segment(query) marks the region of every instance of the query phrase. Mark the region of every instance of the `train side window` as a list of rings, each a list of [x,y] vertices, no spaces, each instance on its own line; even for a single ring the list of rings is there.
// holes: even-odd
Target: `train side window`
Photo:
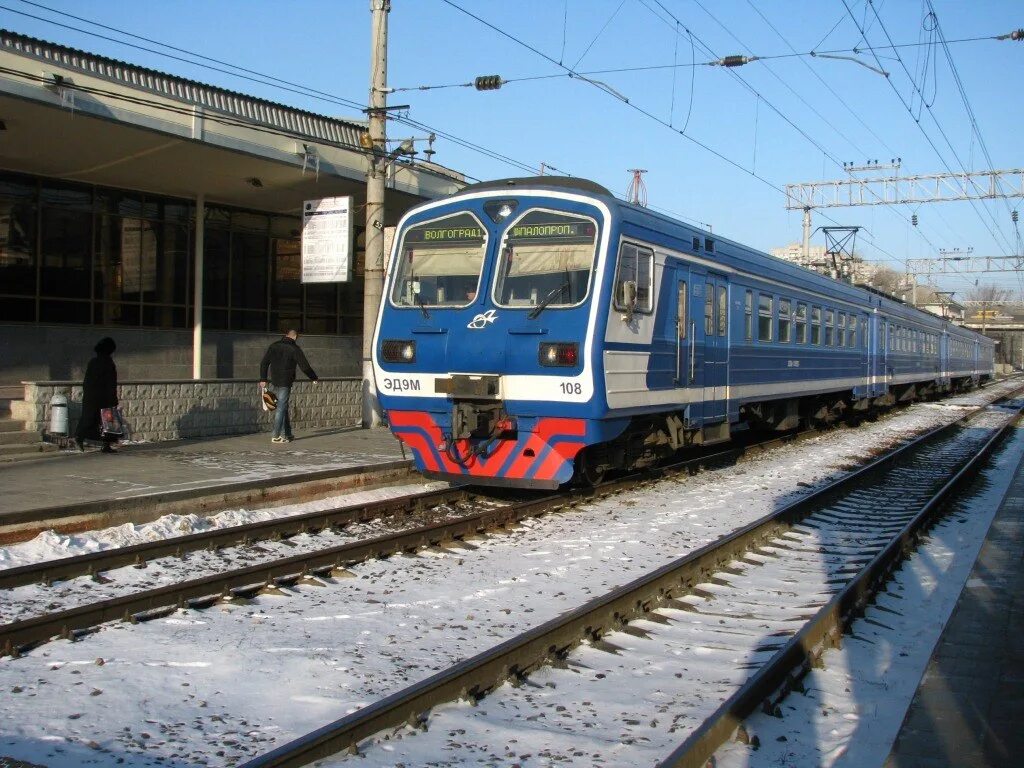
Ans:
[[[745,340],[751,343],[753,336],[753,292],[748,289],[745,293],[745,302],[744,306],[745,316]]]
[[[826,309],[825,314],[825,334],[824,345],[830,347],[835,345],[834,327],[835,323],[835,312],[831,309]]]
[[[837,321],[837,346],[842,347],[846,347],[846,314],[839,311]]]
[[[858,332],[858,317],[855,315],[850,315],[849,319],[848,340],[848,346],[852,348],[858,348],[858,340],[857,336]]]
[[[773,310],[773,297],[769,295],[759,294],[758,316],[758,337],[759,341],[769,342],[772,341]]]
[[[798,303],[796,307],[795,315],[796,339],[796,343],[801,344],[807,344],[807,305],[803,303]]]
[[[822,333],[821,334],[822,322],[821,308],[817,306],[812,306],[811,325],[811,343],[814,345],[821,345]]]
[[[704,238],[704,244],[705,250],[710,253],[715,253],[715,241],[710,238]]]
[[[694,251],[699,251],[700,249],[701,242],[699,237],[692,237],[692,246]]]
[[[779,325],[778,338],[779,342],[784,343],[790,343],[791,339],[791,300],[787,299],[780,299],[778,325]]]
[[[714,336],[714,326],[715,288],[713,283],[707,282],[705,286],[705,336]]]
[[[688,318],[687,309],[688,293],[686,281],[679,281],[677,291],[677,333],[679,339],[687,339],[687,334]]]
[[[624,297],[624,286],[626,282],[633,281],[636,286],[636,304],[634,310],[640,312],[649,312],[651,308],[651,280],[653,272],[653,251],[630,243],[623,243],[620,249],[618,271],[615,287],[615,308],[619,310],[628,310]]]
[[[725,286],[718,286],[718,335],[723,337],[727,335],[728,321],[728,301],[727,290]]]

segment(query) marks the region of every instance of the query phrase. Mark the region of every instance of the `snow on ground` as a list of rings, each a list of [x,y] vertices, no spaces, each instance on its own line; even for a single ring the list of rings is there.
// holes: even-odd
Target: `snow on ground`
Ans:
[[[546,667],[531,675],[527,685],[506,684],[474,706],[464,702],[437,707],[431,714],[426,733],[404,728],[371,745],[363,744],[361,759],[341,757],[320,762],[324,766],[461,766],[517,764],[525,768],[606,765],[657,765],[749,677],[746,665],[766,662],[784,639],[765,634],[792,611],[793,594],[775,591],[791,579],[802,579],[801,600],[826,570],[808,573],[806,563],[786,579],[791,564],[783,557],[734,579],[745,591],[706,585],[702,588],[727,593],[723,634],[714,629],[712,604],[697,613],[661,610],[674,621],[667,625],[641,620],[630,625],[652,634],[644,639],[622,632],[605,634],[603,640],[623,650],[615,655],[584,645],[568,656],[566,669]],[[734,743],[718,754],[717,768],[838,765],[861,768],[883,764],[941,629],[950,614],[998,505],[1024,452],[1024,430],[1019,430],[987,475],[988,487],[935,529],[927,546],[911,560],[882,600],[853,628],[856,638],[844,642],[844,651],[826,655],[826,671],[812,674],[807,696],[793,695],[783,703],[784,720],[759,714],[746,725],[761,742],[760,750]],[[742,633],[735,615],[745,605],[747,612]]]
[[[113,766],[122,761],[141,766],[231,765],[322,725],[634,578],[759,517],[885,447],[957,416],[969,402],[948,400],[943,404],[915,406],[877,423],[826,433],[812,440],[770,451],[743,465],[656,485],[529,522],[511,534],[491,536],[454,555],[398,556],[355,566],[356,578],[290,590],[285,597],[266,596],[199,611],[186,611],[141,625],[113,624],[77,642],[54,641],[18,659],[0,659],[0,753],[57,767],[86,765]]]
[[[332,509],[341,506],[352,506],[434,490],[446,487],[448,483],[434,482],[405,484],[351,492],[312,501],[253,510],[244,508],[229,510],[209,516],[175,514],[163,516],[151,522],[138,524],[127,523],[98,531],[70,534],[46,531],[27,542],[0,547],[0,570],[44,561],[53,560],[212,530],[244,525],[250,523]]]
[[[846,768],[884,765],[933,651],[967,581],[999,505],[1014,478],[1014,472],[1024,457],[1024,430],[1020,428],[984,475],[985,490],[957,505],[943,522],[932,529],[920,549],[903,565],[888,588],[853,626],[841,650],[829,650],[824,656],[824,668],[814,670],[804,679],[805,693],[790,695],[782,704],[782,719],[756,714],[747,721],[747,730],[761,741],[758,751],[735,742],[724,747],[716,754],[718,768],[758,768],[785,765],[810,765]]]

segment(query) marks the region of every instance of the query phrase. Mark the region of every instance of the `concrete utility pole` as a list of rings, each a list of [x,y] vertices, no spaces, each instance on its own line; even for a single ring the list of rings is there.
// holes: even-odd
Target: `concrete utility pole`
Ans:
[[[810,268],[810,248],[811,226],[811,207],[804,207],[803,212],[802,256],[803,262],[802,266]]]
[[[369,107],[368,114],[369,120],[368,133],[373,148],[367,177],[365,235],[362,368],[363,386],[363,428],[371,427],[380,423],[372,364],[372,350],[374,329],[382,295],[384,258],[384,204],[386,159],[387,15],[390,10],[390,0],[370,0],[372,18]]]

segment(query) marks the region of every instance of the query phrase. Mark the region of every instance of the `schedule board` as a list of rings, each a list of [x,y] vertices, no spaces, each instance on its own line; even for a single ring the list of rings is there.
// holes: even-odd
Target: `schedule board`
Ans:
[[[305,201],[303,208],[301,254],[301,282],[308,283],[348,282],[351,278],[353,242],[353,229],[351,225],[352,196]]]

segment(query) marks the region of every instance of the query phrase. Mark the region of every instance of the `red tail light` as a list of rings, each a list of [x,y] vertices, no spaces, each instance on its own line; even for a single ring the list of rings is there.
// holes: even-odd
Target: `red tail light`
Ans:
[[[554,343],[541,343],[539,347],[539,361],[542,366],[553,367],[576,367],[579,361],[578,344],[574,342],[558,342]]]

